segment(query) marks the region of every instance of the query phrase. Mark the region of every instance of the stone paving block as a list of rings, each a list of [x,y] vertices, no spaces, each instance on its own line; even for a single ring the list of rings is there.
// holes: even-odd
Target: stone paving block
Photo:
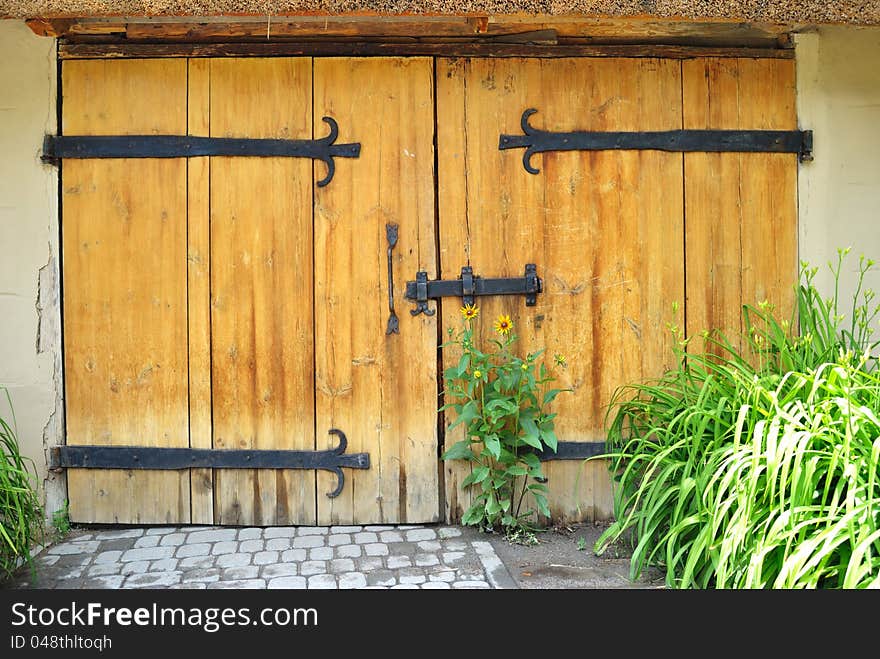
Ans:
[[[342,545],[351,544],[352,540],[350,534],[334,533],[330,535],[329,534],[327,544],[332,547]]]
[[[114,550],[109,551],[105,551],[97,554],[94,558],[93,563],[98,564],[117,563],[122,555],[123,551]]]
[[[264,529],[263,537],[267,539],[280,538],[293,538],[296,534],[296,527],[271,527]]]
[[[360,544],[377,543],[379,539],[377,534],[372,532],[361,532],[354,534],[353,538],[354,544]]]
[[[389,547],[395,554],[402,555],[407,555],[411,556],[418,552],[418,547],[416,542],[401,542],[399,543],[395,543]]]
[[[49,548],[48,553],[56,555],[94,554],[99,548],[100,542],[96,540],[92,541],[78,542],[63,542]]]
[[[263,551],[261,552],[257,552],[253,554],[253,563],[256,565],[267,565],[278,561],[279,552],[275,551]]]
[[[356,558],[362,556],[362,548],[358,545],[351,544],[349,545],[343,545],[336,547],[336,553],[339,558]]]
[[[169,589],[194,590],[202,590],[206,589],[207,585],[205,582],[185,582],[187,583],[174,584],[167,587]]]
[[[161,537],[160,546],[179,546],[183,544],[186,539],[186,533],[170,533]]]
[[[217,568],[209,568],[205,569],[190,570],[183,572],[181,581],[185,583],[196,581],[206,583],[217,581],[220,579],[220,570]]]
[[[456,589],[487,589],[490,587],[488,582],[484,581],[474,580],[467,581],[457,581],[452,583],[452,587]]]
[[[430,582],[422,583],[420,586],[421,589],[450,589],[451,587],[449,583],[436,581],[434,582]]]
[[[341,589],[353,589],[362,588],[367,585],[366,575],[358,572],[349,572],[338,575],[338,587]]]
[[[282,562],[291,562],[302,561],[306,560],[307,554],[305,549],[290,549],[282,552],[281,557]]]
[[[259,566],[248,565],[248,566],[229,568],[221,571],[221,580],[247,580],[259,578],[259,572],[262,568]]]
[[[442,539],[457,537],[461,536],[462,532],[460,528],[454,527],[442,527],[437,529],[437,535]]]
[[[307,589],[333,589],[337,588],[336,577],[330,574],[319,574],[309,577],[307,585]]]
[[[393,525],[367,525],[363,527],[363,531],[376,532],[389,531],[395,528]]]
[[[417,554],[415,557],[415,565],[417,566],[424,567],[438,565],[440,561],[436,555],[432,554]]]
[[[369,572],[373,570],[384,568],[384,562],[381,557],[364,556],[356,560],[357,571],[365,572]]]
[[[119,575],[108,575],[104,576],[96,576],[84,578],[79,588],[92,589],[111,589],[115,590],[120,589],[121,586],[126,577]]]
[[[267,589],[307,589],[307,580],[305,577],[289,576],[283,576],[268,580]]]
[[[386,569],[379,569],[367,572],[366,571],[367,580],[367,584],[371,586],[394,586],[397,582],[396,576],[393,571]]]
[[[275,564],[266,565],[261,572],[261,576],[268,579],[279,577],[283,577],[296,576],[298,573],[298,564],[294,563],[273,563]]]
[[[363,548],[366,555],[371,556],[387,556],[389,553],[389,549],[387,545],[383,543],[375,543],[371,544],[366,544]]]
[[[403,542],[404,539],[402,534],[398,531],[394,530],[390,530],[386,531],[379,532],[379,537],[380,541],[386,543],[399,542]]]
[[[208,555],[210,556],[199,556],[187,557],[180,560],[179,565],[180,569],[205,568],[212,567],[215,561],[215,557]]]
[[[436,541],[421,541],[417,543],[417,547],[424,552],[434,552],[439,551],[443,548],[440,542]]]
[[[137,542],[137,538],[118,538],[120,539],[103,540],[101,541],[100,550],[103,551],[115,550],[124,551],[134,548],[135,543]]]
[[[298,537],[318,535],[327,535],[329,531],[329,528],[325,526],[301,526],[296,528],[296,536]]]
[[[39,564],[43,566],[49,567],[57,563],[61,556],[57,555],[43,554],[37,559]]]
[[[178,572],[166,572],[164,573],[136,574],[126,578],[123,585],[124,588],[149,588],[166,587],[173,584],[180,583],[182,575]]]
[[[326,561],[305,561],[300,564],[300,574],[303,575],[308,576],[325,573],[327,570]]]
[[[283,551],[291,548],[292,538],[273,538],[265,541],[265,550]]]
[[[73,579],[77,579],[81,577],[84,571],[84,567],[73,567],[68,569],[63,573],[57,575],[57,578],[62,580]]]
[[[99,564],[93,565],[87,569],[87,576],[102,576],[119,574],[123,565],[119,563],[108,563],[106,564]]]
[[[417,525],[397,525],[396,529],[403,531],[417,529],[423,528],[421,526]]]
[[[239,549],[239,543],[236,541],[221,541],[223,542],[218,542],[213,545],[211,552],[214,555],[231,554],[236,553]]]
[[[294,538],[292,544],[292,548],[311,548],[325,546],[325,538],[319,534],[314,536],[299,536]]]
[[[177,569],[179,560],[180,559],[171,558],[167,559],[163,559],[152,562],[149,569],[149,572],[166,571],[173,571]]]
[[[423,571],[416,568],[402,568],[398,574],[398,581],[402,584],[420,584],[428,580]]]
[[[145,574],[148,570],[151,561],[132,561],[122,565],[120,572],[123,575]]]
[[[129,550],[123,553],[120,559],[123,562],[161,560],[159,559],[171,558],[175,552],[175,547],[151,547],[149,548],[138,548]]]
[[[386,563],[387,567],[393,569],[404,568],[412,566],[412,561],[410,557],[406,556],[401,556],[396,555],[387,557]]]
[[[147,548],[154,547],[158,546],[161,539],[161,536],[145,536],[138,538],[134,544],[134,548]]]
[[[345,572],[350,572],[355,571],[355,565],[353,560],[348,558],[338,558],[330,561],[330,572],[337,574]]]
[[[441,554],[441,558],[444,564],[451,565],[464,558],[465,554],[464,552],[452,552],[448,551]]]
[[[207,585],[207,589],[266,589],[266,581],[263,579],[256,578],[258,579],[245,579],[226,581],[219,581],[210,583]]]
[[[252,554],[248,553],[231,553],[221,555],[216,558],[215,565],[221,568],[225,568],[242,567],[251,564],[252,558]]]
[[[332,529],[334,533],[354,533],[362,531],[362,526],[356,525],[351,526],[333,526]]]
[[[146,529],[140,528],[134,528],[132,529],[106,530],[94,533],[94,538],[99,541],[119,539],[130,538],[138,538],[144,535]]]
[[[179,531],[179,527],[154,527],[146,529],[145,535],[150,536],[156,535],[161,536],[174,533]]]
[[[189,543],[216,543],[236,540],[237,533],[237,529],[214,529],[212,530],[190,532],[187,541]]]
[[[451,551],[465,551],[468,547],[468,543],[464,541],[456,540],[442,542],[443,546],[446,550]]]
[[[237,538],[239,541],[254,540],[259,539],[263,537],[263,528],[249,527],[245,528],[239,529]]]
[[[57,556],[57,560],[55,564],[56,569],[79,567],[82,567],[91,563],[93,556],[88,554],[73,554],[71,555],[63,555]]]
[[[333,558],[334,554],[334,548],[321,546],[323,547],[319,547],[313,548],[309,550],[309,560],[329,560]]]
[[[390,587],[393,589],[419,589],[419,585],[412,583],[401,583]]]
[[[241,551],[254,553],[264,551],[266,548],[266,542],[261,539],[254,539],[250,540],[241,541],[239,545],[239,550]],[[284,549],[289,548],[286,545]]]
[[[456,576],[454,571],[444,571],[442,572],[433,573],[428,575],[429,581],[436,582],[450,582],[454,581]]]
[[[431,540],[435,540],[437,536],[433,528],[417,528],[416,529],[408,530],[404,534],[407,541],[412,542]]]

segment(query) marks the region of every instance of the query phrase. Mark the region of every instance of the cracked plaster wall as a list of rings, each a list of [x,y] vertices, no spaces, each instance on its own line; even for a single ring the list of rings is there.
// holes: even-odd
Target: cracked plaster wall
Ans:
[[[58,257],[57,170],[39,159],[44,134],[56,131],[56,50],[54,40],[35,36],[21,21],[0,20],[0,387],[6,388],[12,401],[22,452],[34,461],[41,493],[45,495],[47,518],[64,503],[63,477],[47,472],[45,447],[62,443],[62,392]],[[0,416],[10,419],[9,406],[5,396],[0,396]]]

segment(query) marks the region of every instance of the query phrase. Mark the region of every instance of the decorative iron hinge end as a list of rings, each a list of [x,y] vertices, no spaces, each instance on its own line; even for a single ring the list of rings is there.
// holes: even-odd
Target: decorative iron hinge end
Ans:
[[[814,160],[813,153],[813,130],[802,131],[802,138],[801,149],[799,153],[799,162],[811,162]]]

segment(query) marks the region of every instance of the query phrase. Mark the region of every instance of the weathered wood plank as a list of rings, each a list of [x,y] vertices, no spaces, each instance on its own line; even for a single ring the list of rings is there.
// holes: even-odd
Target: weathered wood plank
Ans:
[[[583,57],[610,58],[654,58],[687,59],[702,57],[740,57],[794,59],[794,51],[790,49],[628,44],[620,45],[570,44],[545,45],[496,43],[482,41],[436,42],[401,39],[396,44],[392,38],[381,38],[374,41],[346,41],[342,40],[322,41],[223,43],[161,43],[155,44],[133,43],[59,43],[58,53],[60,59],[194,57],[341,56],[430,56],[447,57],[550,58]]]
[[[385,522],[430,522],[439,518],[436,429],[436,319],[408,315],[402,296],[405,281],[422,268],[435,276],[432,64],[429,59],[315,60],[315,107],[337,118],[341,125],[357,127],[350,139],[363,142],[360,159],[339,162],[332,185],[315,190],[316,334],[321,340],[315,358],[319,448],[323,448],[321,434],[331,427],[341,428],[349,438],[351,451],[370,453],[371,469],[351,473],[340,497],[329,500],[322,494],[332,489],[332,476],[318,474],[318,519],[321,524]],[[399,238],[393,254],[394,285],[400,326],[399,334],[385,335],[388,316],[386,223],[398,224]]]
[[[770,301],[786,319],[791,314],[797,265],[796,190],[797,156],[789,154],[685,154],[687,293],[687,331],[696,350],[704,345],[699,335],[706,330],[721,330],[740,348],[738,337],[742,329],[742,305]],[[749,128],[786,130],[796,128],[794,101],[794,67],[792,62],[713,59],[683,62],[684,128]]]
[[[65,390],[67,443],[109,445],[134,442],[146,446],[186,447],[188,441],[186,164],[184,160],[92,161],[63,162],[62,170]],[[186,61],[65,62],[62,72],[63,131],[74,134],[183,132],[187,127]],[[81,523],[186,523],[190,518],[190,485],[188,473],[150,473],[114,470],[99,473],[70,469],[68,479],[71,520]]]
[[[187,162],[188,189],[187,228],[188,247],[187,254],[187,293],[188,315],[190,444],[192,448],[207,449],[212,447],[210,295],[210,211],[209,158],[189,158]],[[188,135],[207,136],[210,131],[210,61],[201,59],[188,60]],[[195,524],[214,524],[213,472],[209,469],[193,469],[190,474],[191,484],[191,522]]]
[[[210,164],[211,320],[214,448],[314,449],[312,257],[312,163],[306,159],[214,157]],[[306,139],[312,137],[311,62],[307,59],[255,59],[251,60],[215,60],[210,63],[210,128],[211,136]],[[315,521],[315,472],[296,470],[215,470],[217,523],[228,524],[309,524]]]

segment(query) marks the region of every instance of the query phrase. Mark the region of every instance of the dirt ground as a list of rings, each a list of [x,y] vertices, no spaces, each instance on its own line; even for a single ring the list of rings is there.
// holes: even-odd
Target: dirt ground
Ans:
[[[512,543],[506,540],[503,535],[488,535],[496,552],[507,567],[514,580],[524,589],[624,589],[665,588],[663,573],[658,570],[649,570],[634,582],[629,579],[630,552],[624,543],[617,543],[598,557],[593,550],[596,540],[607,527],[607,523],[584,523],[550,528],[537,534],[538,544],[530,545]]]

